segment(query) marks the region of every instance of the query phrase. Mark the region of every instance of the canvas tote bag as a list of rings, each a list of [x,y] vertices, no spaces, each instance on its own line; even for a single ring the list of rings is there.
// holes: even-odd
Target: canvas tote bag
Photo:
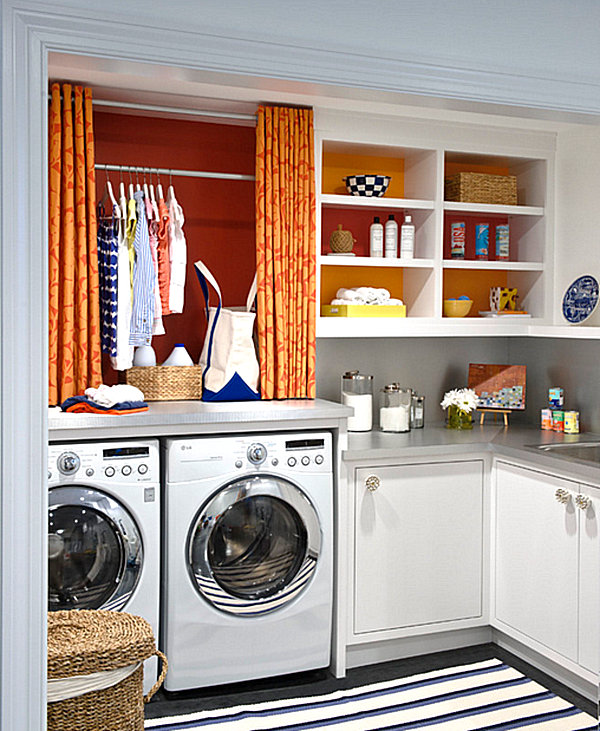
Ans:
[[[196,261],[194,266],[205,300],[207,323],[207,330],[199,363],[203,368],[203,401],[235,401],[261,399],[258,391],[259,375],[259,366],[252,336],[255,318],[255,313],[250,311],[256,295],[256,276],[250,289],[245,308],[223,308],[220,287],[211,273],[202,261]],[[216,291],[218,302],[216,307],[209,306],[209,284]]]

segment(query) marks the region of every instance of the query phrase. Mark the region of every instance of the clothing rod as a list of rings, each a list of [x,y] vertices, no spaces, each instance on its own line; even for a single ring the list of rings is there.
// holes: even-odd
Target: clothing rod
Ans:
[[[109,107],[173,114],[177,114],[191,116],[232,119],[243,121],[251,121],[256,124],[256,115],[254,114],[203,110],[138,103],[112,100],[92,99],[92,105],[99,107]],[[51,94],[47,98],[51,100]]]
[[[153,174],[169,176],[218,179],[233,180],[255,181],[255,176],[232,173],[225,173],[201,171],[169,169],[143,166],[129,166],[109,164],[101,164],[97,163],[94,168],[107,171],[136,173],[137,175],[144,174]]]

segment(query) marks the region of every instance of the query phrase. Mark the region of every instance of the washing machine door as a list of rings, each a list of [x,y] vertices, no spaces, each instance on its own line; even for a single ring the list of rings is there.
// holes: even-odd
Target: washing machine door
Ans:
[[[258,475],[238,479],[224,486],[199,511],[192,524],[187,543],[188,566],[193,584],[202,596],[220,610],[231,614],[252,616],[274,611],[291,602],[309,583],[316,569],[321,549],[321,530],[317,512],[307,497],[295,484],[276,476]]]
[[[80,486],[55,487],[49,491],[48,536],[48,593],[49,610],[76,609],[103,609],[120,610],[124,608],[136,587],[141,574],[143,562],[143,546],[139,529],[127,509],[112,497],[98,490]]]

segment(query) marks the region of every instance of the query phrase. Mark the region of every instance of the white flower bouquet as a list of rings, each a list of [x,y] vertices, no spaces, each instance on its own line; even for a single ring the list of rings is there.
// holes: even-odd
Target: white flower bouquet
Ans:
[[[455,406],[461,411],[469,413],[477,408],[479,398],[476,392],[472,389],[466,388],[454,389],[445,393],[441,405],[444,410],[451,406]]]
[[[472,429],[472,421],[471,412],[477,408],[478,404],[478,394],[472,389],[464,388],[462,389],[454,389],[445,393],[441,405],[443,408],[448,410],[448,428],[453,429]]]

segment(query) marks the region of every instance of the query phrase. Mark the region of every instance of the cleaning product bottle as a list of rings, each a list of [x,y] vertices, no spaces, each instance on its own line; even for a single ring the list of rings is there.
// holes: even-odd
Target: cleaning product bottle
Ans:
[[[415,225],[413,224],[411,215],[405,215],[405,220],[401,227],[400,250],[400,254],[401,258],[411,259],[414,258],[415,232]]]
[[[184,344],[176,343],[169,356],[163,363],[164,366],[190,366],[194,364],[192,359],[185,347]]]
[[[370,257],[383,257],[384,253],[384,228],[380,221],[379,217],[375,216],[373,222],[370,227]]]
[[[385,245],[384,254],[386,258],[398,258],[398,225],[393,214],[389,214],[388,220],[385,224]]]

